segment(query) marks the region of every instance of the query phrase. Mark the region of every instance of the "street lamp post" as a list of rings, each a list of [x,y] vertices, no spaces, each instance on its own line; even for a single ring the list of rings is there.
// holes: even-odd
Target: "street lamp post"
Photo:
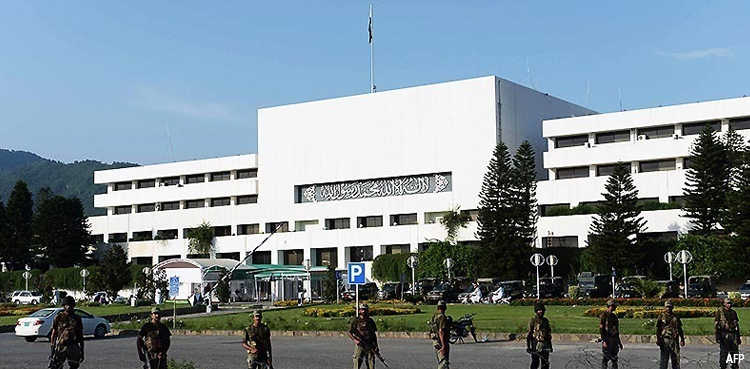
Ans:
[[[312,302],[312,283],[310,269],[311,271],[311,260],[309,259],[304,259],[303,264],[303,266],[306,272],[308,279],[308,297],[310,302]]]
[[[551,268],[551,277],[554,278],[554,266],[557,265],[558,261],[558,258],[554,255],[550,255],[546,258],[546,262]]]
[[[538,253],[536,253],[531,256],[530,260],[532,265],[536,267],[536,279],[537,295],[537,299],[540,299],[540,285],[539,266],[543,265],[545,263],[545,259],[543,255]]]
[[[675,260],[676,256],[675,254],[671,252],[667,252],[664,256],[664,260],[669,266],[669,280],[671,281],[673,280],[672,265]]]
[[[689,251],[685,250],[682,250],[677,253],[676,258],[679,263],[683,264],[684,291],[684,297],[686,298],[689,296],[688,291],[688,285],[687,280],[688,280],[686,268],[686,265],[692,261],[693,257]]]
[[[88,270],[86,269],[82,269],[80,272],[80,274],[83,280],[83,289],[84,295],[86,292],[86,279],[89,275],[90,274]]]
[[[450,282],[451,278],[451,269],[454,265],[454,263],[452,259],[450,258],[446,258],[443,263],[446,268],[447,268],[448,274],[448,279]]]
[[[412,293],[415,297],[416,293],[415,268],[418,266],[419,262],[418,257],[415,255],[411,255],[407,260],[407,265],[411,268],[412,274]]]
[[[611,280],[612,278],[612,298],[616,298],[615,292],[615,288],[616,272],[615,267],[612,267]]]

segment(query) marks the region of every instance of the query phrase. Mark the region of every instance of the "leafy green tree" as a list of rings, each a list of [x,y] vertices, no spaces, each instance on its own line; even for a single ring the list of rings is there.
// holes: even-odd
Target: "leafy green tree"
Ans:
[[[690,149],[690,155],[691,164],[686,173],[684,216],[692,221],[690,232],[702,235],[708,235],[716,232],[726,211],[726,194],[728,194],[731,169],[727,159],[727,150],[725,146],[720,140],[717,134],[708,124],[702,131]]]
[[[457,205],[446,214],[443,217],[440,221],[441,225],[446,229],[447,234],[446,241],[452,244],[456,244],[456,239],[461,228],[465,228],[470,220],[469,216],[460,212],[460,206]]]
[[[325,303],[332,303],[336,301],[337,284],[338,282],[336,278],[336,271],[334,265],[328,265],[325,276],[323,280],[323,299]]]
[[[93,279],[99,279],[103,290],[106,291],[110,296],[114,297],[127,285],[131,282],[131,274],[130,267],[131,263],[127,259],[127,254],[121,246],[115,244],[106,250],[99,265],[100,267]]]
[[[451,270],[452,277],[463,276],[470,277],[476,277],[477,273],[476,266],[476,253],[474,248],[464,245],[452,245],[448,242],[436,240],[430,243],[427,250],[419,253],[419,265],[417,269],[417,278],[437,278],[443,280],[447,280],[447,270],[443,264],[445,259],[449,258],[453,259],[454,265]]]
[[[535,154],[532,146],[529,141],[523,141],[513,158],[513,167],[511,180],[513,193],[511,199],[515,217],[516,234],[531,245],[536,237],[536,225],[538,218],[538,210],[536,198],[536,188],[537,184],[536,177]]]
[[[686,234],[681,236],[672,251],[677,252],[681,250],[688,250],[693,256],[693,260],[687,264],[688,275],[713,275],[721,278],[746,277],[745,272],[747,269],[747,260],[743,250],[737,248],[741,246],[737,244],[732,237],[724,235],[706,235]],[[683,273],[682,266],[673,269],[675,276],[681,277]]]
[[[168,296],[168,281],[166,271],[162,269],[155,271],[152,268],[150,273],[138,273],[136,283],[138,287],[137,294],[137,298],[143,300],[155,300],[155,292],[158,288],[161,292],[162,296]]]
[[[640,209],[638,205],[638,191],[633,183],[629,168],[620,162],[616,164],[605,185],[604,202],[597,206],[597,213],[590,227],[589,240],[585,255],[589,265],[599,272],[609,272],[613,266],[617,271],[633,270],[640,254],[636,238],[638,234],[645,230],[645,222],[640,215]]]
[[[32,197],[30,192],[26,183],[22,181],[17,181],[10,195],[5,211],[5,219],[6,217],[4,232],[0,237],[5,240],[3,244],[4,249],[0,251],[0,257],[7,262],[9,268],[15,269],[30,263],[32,256],[30,251],[31,247],[33,206]]]
[[[231,295],[230,287],[229,284],[230,278],[224,278],[228,274],[228,270],[223,270],[220,275],[219,281],[216,287],[216,295],[218,300],[223,303],[228,303]]]
[[[215,249],[214,241],[215,235],[214,230],[208,222],[204,221],[197,227],[192,229],[188,232],[189,243],[188,246],[189,251],[194,254],[205,254],[213,256]]]
[[[404,253],[398,253],[396,254],[382,254],[378,256],[373,260],[372,269],[372,274],[373,278],[381,282],[396,281],[400,281],[401,275],[406,275],[407,281],[411,281],[411,271],[406,262],[409,257],[414,254]]]
[[[38,205],[38,210],[34,217],[34,250],[45,257],[50,264],[60,268],[69,267],[84,263],[87,246],[90,242],[90,234],[88,221],[84,214],[83,206],[78,198],[67,199],[61,196],[54,196],[46,199]]]

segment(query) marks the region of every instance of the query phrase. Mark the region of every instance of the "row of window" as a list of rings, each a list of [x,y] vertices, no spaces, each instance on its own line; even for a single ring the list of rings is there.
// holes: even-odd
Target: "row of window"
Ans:
[[[664,159],[662,160],[644,161],[638,162],[638,172],[641,173],[677,170],[677,159]],[[556,175],[555,179],[564,179],[585,178],[590,177],[590,166],[581,166],[579,167],[559,168],[555,170]],[[596,165],[596,176],[610,176],[616,164]],[[689,158],[682,158],[683,165],[681,169],[689,169],[693,161]],[[629,168],[632,164],[627,162],[622,164]]]
[[[159,211],[164,211],[179,210],[181,207],[181,201],[168,202],[141,204],[135,205],[135,209],[136,213],[143,213]],[[244,195],[235,197],[235,205],[256,204],[258,199],[258,195]],[[206,199],[196,199],[194,200],[185,200],[182,209],[188,209],[201,208],[206,207]],[[231,197],[216,198],[208,199],[208,205],[212,207],[227,206],[231,205]],[[125,205],[123,206],[116,206],[114,209],[114,215],[129,214],[134,210],[133,205]]]
[[[231,179],[231,171],[186,175],[182,181],[180,176],[162,178],[158,179],[148,179],[135,181],[135,188],[139,189],[156,187],[158,182],[158,186],[180,186],[184,184],[204,183],[207,179],[211,182],[223,181],[227,181]],[[258,174],[258,168],[244,169],[233,171],[235,173],[234,178],[237,179],[256,178]],[[133,181],[126,181],[124,182],[118,182],[114,184],[114,190],[117,191],[133,189]]]
[[[578,236],[550,236],[546,237],[542,237],[542,247],[552,248],[557,247],[580,247],[584,245],[579,245],[579,241]],[[673,241],[677,240],[678,233],[674,231],[670,231],[666,232],[657,232],[641,233],[636,236],[639,241],[647,241],[651,240],[656,241],[665,241],[669,240]]]
[[[641,128],[636,129],[636,136],[638,140],[649,139],[669,138],[676,136],[676,127],[673,125],[666,125],[662,126]],[[595,133],[595,144],[602,144],[620,142],[627,142],[631,140],[631,129]],[[721,120],[715,120],[685,124],[682,125],[682,136],[698,135],[707,124],[716,132],[721,132]],[[559,137],[555,138],[555,148],[561,148],[579,146],[589,143],[589,134],[578,135]],[[743,130],[750,129],[750,117],[743,117],[729,119],[729,126],[731,130]]]

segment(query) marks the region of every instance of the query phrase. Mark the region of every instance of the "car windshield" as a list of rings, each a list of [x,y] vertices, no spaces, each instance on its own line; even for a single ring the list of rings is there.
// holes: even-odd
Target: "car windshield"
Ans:
[[[451,284],[445,283],[439,285],[434,288],[435,291],[444,291],[449,289]]]
[[[740,286],[740,290],[750,290],[750,284],[744,284],[741,288]]]
[[[55,312],[55,309],[43,309],[35,312],[28,316],[31,317],[47,317],[51,315]]]

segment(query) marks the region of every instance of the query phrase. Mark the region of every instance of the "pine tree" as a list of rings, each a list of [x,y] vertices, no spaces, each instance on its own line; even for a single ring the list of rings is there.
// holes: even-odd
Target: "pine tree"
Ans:
[[[686,174],[684,217],[691,219],[692,223],[690,231],[695,234],[708,235],[716,232],[726,211],[726,195],[729,191],[729,183],[731,170],[727,158],[727,152],[726,148],[719,139],[718,135],[711,127],[707,125],[693,144],[690,150],[691,165]]]
[[[328,265],[323,283],[323,298],[324,302],[329,303],[334,303],[336,300],[337,286],[338,280],[336,279],[336,275],[335,266],[331,265]]]
[[[532,146],[528,141],[524,141],[519,147],[513,158],[513,168],[511,177],[513,194],[512,198],[514,211],[516,214],[515,224],[517,228],[517,234],[530,245],[533,245],[534,238],[536,237],[536,225],[538,218],[538,214],[536,198],[536,177],[535,154]]]
[[[726,223],[728,230],[736,234],[741,244],[747,245],[750,240],[750,156],[746,155],[743,158],[743,162],[740,166],[735,182],[735,187],[729,195],[729,203]]]
[[[30,250],[32,235],[32,224],[33,206],[32,197],[27,185],[22,181],[18,181],[10,195],[5,210],[5,222],[4,233],[0,236],[4,241],[4,249],[1,256],[6,262],[11,269],[18,269],[31,262],[31,254]]]
[[[604,202],[597,206],[597,213],[591,225],[590,229],[588,246],[585,253],[589,263],[599,272],[608,272],[613,267],[618,270],[634,268],[640,253],[637,247],[636,236],[645,230],[645,221],[640,215],[640,209],[638,205],[638,191],[634,184],[628,167],[619,162],[613,170],[605,185]]]
[[[100,283],[104,290],[112,297],[116,297],[119,291],[123,289],[131,280],[131,276],[130,267],[131,263],[127,261],[127,254],[121,245],[114,245],[106,250],[100,263],[100,267],[97,271],[95,278],[100,279]]]
[[[75,198],[67,199],[61,196],[52,196],[38,205],[38,210],[34,217],[34,249],[40,256],[42,262],[48,263],[56,267],[71,267],[78,264],[84,264],[85,256],[90,237],[88,221],[83,212],[83,207],[79,199]]]

